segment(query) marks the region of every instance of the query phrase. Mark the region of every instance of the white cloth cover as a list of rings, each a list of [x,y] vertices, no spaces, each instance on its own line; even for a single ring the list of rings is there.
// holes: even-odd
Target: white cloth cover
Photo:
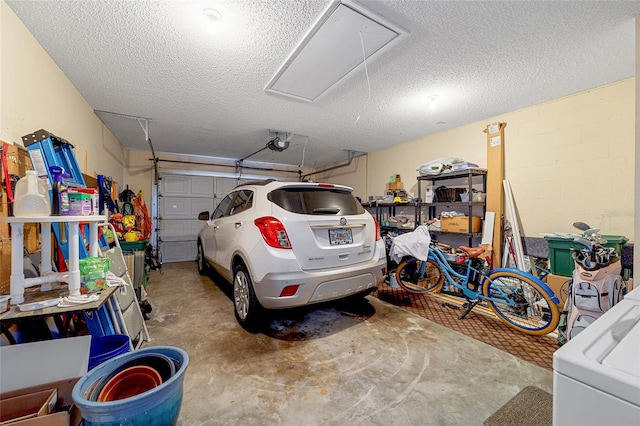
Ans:
[[[444,171],[452,171],[446,167],[448,167],[455,163],[460,163],[465,160],[459,158],[453,157],[441,157],[425,163],[417,167],[416,169],[420,174],[422,176],[434,175],[438,175]]]
[[[416,228],[413,232],[402,234],[393,238],[392,244],[389,253],[390,257],[394,262],[399,263],[403,257],[408,255],[422,261],[426,261],[428,256],[431,239],[427,226],[421,225]]]

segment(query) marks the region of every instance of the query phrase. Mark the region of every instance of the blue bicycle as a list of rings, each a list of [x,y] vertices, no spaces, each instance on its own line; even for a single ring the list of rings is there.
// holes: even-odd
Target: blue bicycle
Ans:
[[[531,335],[545,335],[555,330],[559,322],[560,314],[558,307],[559,300],[552,291],[544,282],[530,274],[516,269],[503,268],[491,269],[486,259],[480,257],[484,251],[483,247],[473,248],[462,246],[453,254],[440,244],[431,243],[427,261],[422,261],[410,256],[403,257],[396,270],[396,280],[401,287],[412,293],[435,293],[441,291],[445,282],[449,285],[447,292],[466,299],[465,305],[466,311],[458,318],[462,319],[478,304],[487,305],[501,321],[513,328]]]

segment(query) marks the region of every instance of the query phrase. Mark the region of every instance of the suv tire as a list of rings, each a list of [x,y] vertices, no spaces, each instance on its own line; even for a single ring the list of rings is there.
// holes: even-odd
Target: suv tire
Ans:
[[[253,287],[251,278],[244,264],[240,263],[234,267],[233,286],[233,294],[234,310],[236,318],[239,324],[248,331],[253,332],[257,332],[263,317],[263,309],[256,297]]]
[[[197,244],[198,252],[197,263],[198,267],[198,271],[200,275],[206,275],[208,274],[210,269],[209,265],[204,256],[204,252],[203,247],[201,241],[198,241],[198,246]]]

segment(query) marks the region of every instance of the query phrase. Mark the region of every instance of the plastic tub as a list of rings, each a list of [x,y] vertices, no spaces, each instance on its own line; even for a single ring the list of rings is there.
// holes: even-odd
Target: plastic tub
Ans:
[[[579,244],[575,243],[572,238],[566,238],[558,236],[550,236],[548,235],[544,237],[548,244],[549,250],[549,257],[551,273],[562,276],[571,276],[575,267],[571,252],[572,250],[579,250],[584,247]],[[625,236],[605,235],[601,235],[601,238],[608,241],[603,245],[606,247],[613,247],[620,256],[622,247],[628,240]]]
[[[8,295],[1,295],[0,298],[0,314],[3,313],[8,310],[8,307],[9,299],[12,297]]]
[[[117,356],[103,363],[78,380],[73,389],[72,394],[74,402],[81,412],[85,426],[97,425],[108,426],[122,425],[137,426],[167,425],[176,424],[182,401],[184,375],[188,366],[189,358],[187,353],[180,348],[167,346],[156,346],[147,348]],[[156,387],[138,395],[116,401],[100,402],[89,400],[84,396],[90,393],[96,381],[100,380],[102,376],[128,361],[133,357],[151,353],[159,353],[167,356],[173,361],[176,367],[176,373],[168,380]]]
[[[482,192],[476,192],[478,193],[473,193],[472,201],[475,202],[484,202],[486,197],[486,194]]]
[[[119,242],[120,246],[123,251],[128,251],[145,250],[148,244],[148,240],[139,240],[141,241],[137,241],[131,242],[121,241]]]
[[[96,337],[92,337],[89,358],[89,364],[88,368],[91,370],[106,361],[119,355],[129,352],[130,348],[130,340],[128,335],[122,334],[115,334]]]

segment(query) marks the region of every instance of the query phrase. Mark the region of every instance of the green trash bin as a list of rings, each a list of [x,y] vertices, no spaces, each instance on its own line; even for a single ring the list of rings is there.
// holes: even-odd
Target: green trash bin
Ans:
[[[572,249],[580,250],[584,247],[574,242],[572,238],[557,236],[552,236],[548,235],[544,237],[548,244],[549,252],[549,257],[551,273],[557,275],[571,277],[575,266],[571,253]],[[603,246],[614,248],[618,255],[621,255],[622,246],[629,240],[626,237],[613,235],[601,235],[601,238],[608,241]]]

